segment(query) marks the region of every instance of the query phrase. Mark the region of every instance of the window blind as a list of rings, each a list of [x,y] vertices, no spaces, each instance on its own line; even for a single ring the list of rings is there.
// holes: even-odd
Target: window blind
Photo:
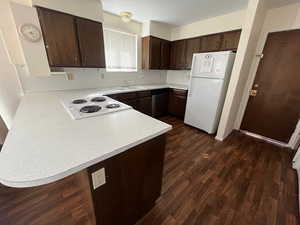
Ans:
[[[106,56],[106,67],[107,71],[137,71],[137,36],[135,35],[117,31],[105,28],[104,31],[105,50]]]

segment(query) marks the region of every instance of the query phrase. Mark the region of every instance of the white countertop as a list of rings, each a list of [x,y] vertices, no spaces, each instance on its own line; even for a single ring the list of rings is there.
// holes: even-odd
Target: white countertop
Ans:
[[[97,117],[93,117],[80,120],[72,120],[64,108],[61,103],[61,99],[69,97],[74,98],[88,94],[95,93],[95,90],[86,90],[84,91],[67,91],[30,94],[25,95],[17,111],[13,125],[6,139],[0,155],[0,183],[13,187],[30,187],[49,183],[63,178],[129,149],[137,145],[169,131],[172,127],[169,125],[132,109]],[[151,88],[147,85],[148,89],[156,89],[158,85]],[[105,93],[113,93],[106,89]]]
[[[142,91],[160,89],[167,88],[171,88],[184,90],[188,90],[188,86],[179,84],[167,84],[163,85],[142,85],[123,87],[117,87],[111,88],[97,89],[98,91],[98,93],[100,93],[104,95],[122,93],[131,92]]]

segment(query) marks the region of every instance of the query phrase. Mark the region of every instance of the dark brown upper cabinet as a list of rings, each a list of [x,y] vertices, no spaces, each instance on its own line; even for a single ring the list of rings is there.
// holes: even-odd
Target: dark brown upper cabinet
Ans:
[[[233,31],[224,33],[223,35],[223,39],[222,43],[221,50],[237,50],[240,38],[241,32],[240,30],[236,31]]]
[[[170,44],[170,62],[169,69],[174,70],[176,70],[176,42],[174,41],[173,40]]]
[[[151,36],[147,36],[142,39],[142,65],[143,69],[157,70],[160,69],[168,69],[169,65],[170,49],[169,45],[169,41],[158,38]]]
[[[176,69],[185,69],[186,67],[186,40],[179,40],[174,42],[176,42]]]
[[[171,45],[171,56],[170,69],[177,70],[185,69],[186,67],[186,40],[176,40],[178,41],[173,41]]]
[[[105,67],[105,57],[104,50],[103,31],[101,23],[82,18],[48,9],[38,7],[37,9],[45,43],[49,64],[51,67],[94,67],[98,68]]]
[[[170,46],[170,41],[165,40],[161,40],[161,62],[160,69],[166,70],[169,69],[170,61],[170,50],[171,44]]]
[[[102,24],[97,22],[92,21],[80,18],[77,18],[76,20],[78,36],[80,50],[81,54],[82,62],[82,66],[87,67],[91,67],[104,68],[105,66],[104,42]]]
[[[165,69],[178,70],[191,69],[193,57],[193,54],[198,53],[229,50],[236,51],[238,47],[241,31],[242,30],[235,30],[237,31],[232,31],[187,39],[172,41],[172,42],[164,40],[151,36],[143,38],[143,69]]]
[[[201,42],[201,38],[195,38],[191,39],[188,39],[186,42],[186,69],[191,69],[192,64],[193,56],[194,53],[198,53],[200,52]]]
[[[73,16],[51,10],[40,8],[38,8],[38,13],[45,42],[45,45],[48,57],[49,65],[52,66],[62,67],[67,66],[72,66],[77,67],[81,65],[80,52],[79,53],[78,41],[76,32],[75,19]]]
[[[221,46],[223,38],[223,34],[215,34],[213,35],[205,36],[201,38],[201,52],[206,52],[219,51],[221,48]]]
[[[177,117],[183,119],[185,115],[186,106],[187,98],[187,94],[188,92],[186,90],[172,89],[169,92],[168,110],[169,114]]]

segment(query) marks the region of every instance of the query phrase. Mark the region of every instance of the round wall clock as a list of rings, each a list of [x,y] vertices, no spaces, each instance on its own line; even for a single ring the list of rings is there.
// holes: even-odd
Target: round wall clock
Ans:
[[[38,42],[40,41],[42,37],[40,29],[35,25],[33,24],[25,23],[27,24],[22,24],[19,29],[19,32],[22,38],[30,42]]]

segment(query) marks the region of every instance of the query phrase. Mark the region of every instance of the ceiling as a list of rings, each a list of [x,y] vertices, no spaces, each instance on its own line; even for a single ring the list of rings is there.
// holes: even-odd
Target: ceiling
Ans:
[[[217,16],[225,14],[236,11],[241,9],[246,8],[249,0],[102,0],[104,10],[115,14],[118,14],[123,11],[129,11],[133,13],[133,19],[138,21],[143,22],[151,20],[156,21],[167,23],[173,25],[183,25],[191,23],[199,20]]]

